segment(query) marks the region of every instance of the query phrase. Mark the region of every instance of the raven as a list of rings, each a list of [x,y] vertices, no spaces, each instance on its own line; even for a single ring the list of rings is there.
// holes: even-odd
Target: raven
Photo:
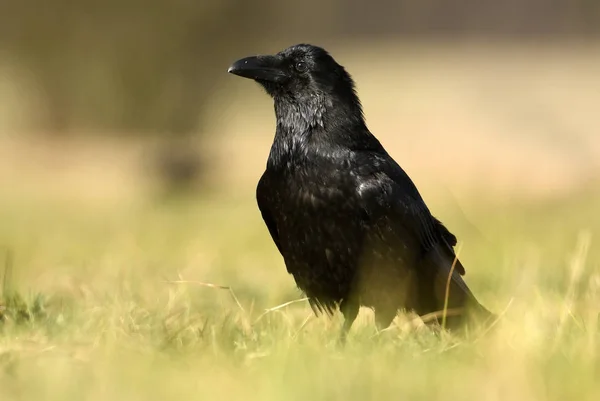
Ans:
[[[338,307],[345,316],[340,338],[344,341],[362,305],[373,308],[378,329],[388,328],[400,309],[412,310],[421,316],[446,310],[445,321],[448,328],[458,328],[474,317],[487,318],[494,316],[477,301],[463,279],[465,269],[455,255],[456,238],[429,210],[413,182],[368,129],[353,80],[344,68],[323,48],[299,43],[273,55],[261,55],[240,59],[229,66],[228,73],[256,80],[274,100],[276,131],[264,173],[258,183],[256,194],[259,210],[271,236],[296,284],[306,295],[314,312],[332,314]]]

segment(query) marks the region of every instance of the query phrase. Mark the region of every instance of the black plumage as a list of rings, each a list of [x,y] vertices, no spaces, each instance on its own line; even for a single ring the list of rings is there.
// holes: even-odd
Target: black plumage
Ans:
[[[257,81],[275,101],[276,131],[265,171],[258,184],[256,193],[259,209],[271,235],[298,287],[305,292],[314,310],[331,313],[339,306],[345,318],[342,334],[344,338],[356,317],[360,306],[374,308],[377,326],[388,327],[399,309],[407,309],[422,315],[444,310],[447,286],[450,282],[447,308],[461,312],[447,317],[448,327],[457,327],[474,315],[487,317],[491,315],[475,298],[462,278],[465,272],[453,249],[458,240],[430,212],[412,181],[367,128],[352,78],[323,48],[302,44],[290,47],[275,55],[248,57],[233,63],[228,72]]]

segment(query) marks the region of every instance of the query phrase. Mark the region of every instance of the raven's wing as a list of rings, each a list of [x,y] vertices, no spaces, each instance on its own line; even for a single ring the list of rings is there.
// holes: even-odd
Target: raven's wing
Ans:
[[[282,252],[277,227],[270,208],[272,203],[271,198],[273,191],[270,190],[268,183],[267,177],[263,174],[257,186],[256,193],[257,203],[263,219],[267,227],[272,238],[280,253]]]
[[[456,244],[456,237],[438,220],[432,216],[413,183],[403,170],[394,162],[386,157],[378,163],[367,163],[371,165],[380,165],[378,169],[360,177],[357,187],[357,191],[363,212],[369,220],[376,221],[384,217],[388,222],[392,231],[410,236],[410,241],[418,245],[421,259],[428,262],[423,266],[432,266],[447,278],[450,274],[454,262],[452,280],[467,296],[473,296],[461,276],[465,273],[464,267],[456,258],[453,248]]]
[[[436,218],[432,216],[439,231],[442,236],[448,244],[449,246],[454,247],[457,245],[457,240],[456,236],[449,231],[443,224],[443,223]],[[464,271],[463,273],[460,274],[464,274]]]

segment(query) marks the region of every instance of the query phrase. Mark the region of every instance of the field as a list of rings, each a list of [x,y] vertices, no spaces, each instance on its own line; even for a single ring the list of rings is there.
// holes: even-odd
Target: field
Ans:
[[[76,140],[46,141],[34,136],[0,133],[0,317],[0,400],[307,400],[421,399],[494,400],[600,400],[600,215],[600,139],[596,105],[600,104],[600,52],[595,45],[572,44],[550,47],[535,45],[374,46],[365,44],[357,54],[341,44],[335,55],[355,76],[370,128],[417,183],[432,210],[458,237],[467,281],[482,303],[501,316],[491,330],[468,333],[465,337],[430,332],[413,315],[400,315],[389,330],[377,333],[369,310],[362,311],[345,348],[336,345],[341,318],[315,317],[287,273],[255,206],[254,187],[264,167],[274,126],[271,101],[249,81],[231,79],[213,106],[208,149],[214,159],[209,190],[176,199],[159,194],[143,163],[153,144],[105,136]]]

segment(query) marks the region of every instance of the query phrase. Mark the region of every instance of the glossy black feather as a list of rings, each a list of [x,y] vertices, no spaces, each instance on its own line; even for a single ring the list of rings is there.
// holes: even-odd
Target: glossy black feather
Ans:
[[[256,193],[259,209],[276,246],[282,255],[289,273],[293,275],[298,287],[306,293],[314,310],[332,313],[339,305],[346,318],[344,334],[350,327],[361,304],[375,309],[378,326],[387,327],[399,309],[413,310],[422,315],[441,310],[444,305],[445,287],[455,256],[456,237],[431,214],[413,182],[366,127],[361,107],[350,75],[323,49],[309,45],[295,45],[276,55],[260,58],[260,63],[271,72],[277,67],[277,82],[269,81],[265,72],[257,80],[273,98],[277,123],[275,136],[264,173],[259,182]],[[463,307],[487,315],[487,311],[477,302],[461,276],[465,274],[464,268],[458,260],[451,278],[449,308]],[[461,323],[462,317],[452,320]]]

